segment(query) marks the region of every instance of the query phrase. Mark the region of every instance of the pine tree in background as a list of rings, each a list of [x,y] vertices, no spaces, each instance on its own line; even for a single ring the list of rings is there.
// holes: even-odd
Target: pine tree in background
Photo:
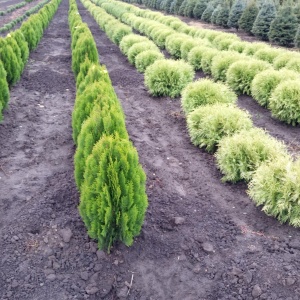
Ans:
[[[279,11],[277,15],[271,24],[270,29],[268,36],[270,41],[279,45],[284,46],[290,47],[293,44],[298,25],[296,16],[293,13],[293,8],[290,6],[283,6]]]
[[[168,13],[172,12],[171,11],[170,8],[171,10],[171,5],[173,2],[173,0],[167,0],[165,4],[164,10]]]
[[[230,11],[228,22],[228,26],[234,28],[238,29],[238,22],[242,14],[246,7],[246,3],[245,0],[236,0],[236,1],[233,5]]]
[[[211,23],[216,24],[217,24],[217,18],[221,9],[221,5],[218,5],[214,10],[211,17]]]
[[[188,2],[185,10],[184,15],[188,17],[194,17],[193,11],[195,6],[197,2],[197,0],[188,0]]]
[[[294,13],[297,19],[298,24],[300,24],[300,3],[299,3],[295,5],[293,9],[293,13]]]
[[[184,1],[185,0],[175,0],[174,3],[173,12],[174,14],[178,14],[179,12],[180,7]]]
[[[184,14],[188,1],[189,0],[184,0],[181,5],[178,11],[178,15],[183,16],[184,16]]]
[[[225,28],[228,27],[228,22],[230,10],[229,8],[229,4],[226,2],[221,6],[221,10],[220,8],[216,21],[216,23],[217,25],[225,27]]]
[[[297,31],[294,42],[295,46],[295,47],[300,48],[300,26],[299,24]]]
[[[194,17],[197,19],[201,19],[202,15],[206,9],[207,7],[207,1],[205,0],[199,0],[199,2],[197,2],[194,8],[193,13]]]
[[[266,0],[260,10],[253,25],[252,32],[255,36],[263,40],[268,40],[268,34],[270,27],[272,21],[273,21],[276,16],[276,10],[274,2],[271,0]]]
[[[241,29],[248,33],[252,33],[251,31],[255,20],[258,14],[258,10],[259,11],[255,1],[251,1],[243,12],[238,22],[239,28],[240,29]]]
[[[211,17],[214,10],[214,8],[210,2],[207,6],[207,7],[203,13],[201,17],[201,21],[202,20],[209,23],[211,21]]]

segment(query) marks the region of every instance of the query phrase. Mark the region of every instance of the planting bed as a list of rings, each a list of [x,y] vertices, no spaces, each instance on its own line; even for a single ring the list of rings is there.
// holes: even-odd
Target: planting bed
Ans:
[[[71,70],[70,33],[68,27],[68,0],[63,0],[55,16],[36,50],[31,53],[29,61],[19,82],[11,90],[10,107],[4,113],[4,121],[0,125],[1,150],[0,157],[0,299],[126,299],[178,299],[201,299],[205,300],[224,299],[299,299],[300,241],[299,230],[279,223],[276,219],[268,217],[255,206],[246,194],[246,185],[242,183],[234,185],[220,183],[221,175],[215,166],[214,157],[195,147],[190,143],[179,99],[150,97],[144,87],[143,76],[129,63],[118,47],[111,42],[79,1],[78,5],[83,21],[88,23],[97,44],[101,63],[106,65],[111,79],[126,116],[126,127],[130,137],[138,151],[141,163],[147,175],[147,190],[149,206],[142,232],[131,248],[120,245],[115,246],[109,255],[97,249],[97,244],[88,238],[77,209],[79,197],[75,187],[73,172],[73,157],[75,149],[72,138],[71,119],[75,96],[75,84]],[[255,125],[267,128],[270,133],[291,144],[296,152],[299,141],[299,127],[292,127],[272,119],[269,111],[259,106],[249,97],[242,96],[238,104],[250,111]]]

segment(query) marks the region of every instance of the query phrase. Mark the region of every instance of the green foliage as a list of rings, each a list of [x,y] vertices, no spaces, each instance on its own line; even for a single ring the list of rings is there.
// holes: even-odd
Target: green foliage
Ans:
[[[266,43],[258,42],[254,42],[252,43],[248,43],[243,52],[245,54],[251,56],[253,55],[258,51],[262,49],[267,48],[269,49],[268,45]]]
[[[179,11],[180,7],[184,1],[185,0],[174,0],[174,4],[172,13],[177,14],[179,14]]]
[[[248,42],[242,41],[235,41],[231,43],[228,49],[229,50],[235,51],[239,53],[243,53],[247,46],[248,46]]]
[[[193,10],[193,14],[196,19],[201,19],[202,15],[206,9],[207,7],[207,1],[205,0],[198,0]]]
[[[273,92],[270,99],[270,104],[269,104],[272,115],[280,120],[285,122],[289,124],[296,125],[300,123],[300,92],[299,79],[297,80],[286,80],[280,83]]]
[[[178,11],[178,15],[183,16],[184,16],[184,13],[187,6],[187,0],[184,0],[181,5]]]
[[[159,60],[164,59],[164,55],[160,52],[156,50],[147,50],[138,54],[135,59],[135,65],[136,67],[139,72],[144,73],[147,67],[151,65],[157,60]]]
[[[132,46],[136,43],[148,41],[149,40],[145,37],[138,35],[134,34],[130,34],[125,36],[124,36],[121,41],[119,47],[120,45],[120,48],[121,52],[127,56],[128,52],[131,47]]]
[[[2,63],[0,59],[0,120],[2,120],[2,112],[5,107],[6,109],[9,99],[9,91],[8,84],[6,78],[6,72]]]
[[[212,105],[200,106],[190,113],[187,117],[187,123],[190,137],[193,144],[200,147],[204,147],[209,152],[215,151],[218,144],[221,139],[226,136],[230,136],[242,130],[249,130],[252,126],[252,122],[248,113],[234,106],[226,104],[216,104]]]
[[[296,33],[294,41],[295,47],[300,48],[300,25],[299,25]]]
[[[20,49],[21,53],[21,57],[23,64],[23,69],[26,64],[28,60],[29,55],[29,51],[28,44],[26,41],[24,36],[20,30],[16,30],[11,34],[12,38],[14,38],[18,45]]]
[[[255,76],[252,82],[251,87],[251,93],[255,100],[262,106],[268,107],[270,97],[275,88],[283,81],[290,79],[300,79],[300,74],[295,73],[295,72],[284,69],[280,71],[276,71],[271,69],[261,72]]]
[[[268,34],[270,27],[271,23],[274,19],[276,15],[276,8],[273,2],[273,0],[266,0],[259,11],[257,16],[253,25],[252,32],[255,36],[263,40],[268,40]]]
[[[81,194],[79,208],[80,214],[87,228],[90,237],[98,240],[98,245],[100,249],[106,249],[109,251],[114,242],[119,241],[123,242],[128,246],[132,245],[134,237],[140,233],[148,203],[145,188],[146,176],[141,166],[138,161],[138,155],[136,150],[128,140],[124,139],[115,138],[111,136],[104,136],[100,140],[94,147],[91,155],[87,158],[85,176]]]
[[[237,97],[234,92],[233,92],[225,85],[221,83],[216,83],[208,79],[201,79],[187,85],[182,93],[181,105],[186,115],[191,112],[200,106],[211,104],[220,103],[234,103],[237,101]]]
[[[142,42],[136,43],[129,48],[127,56],[128,60],[131,64],[135,65],[135,59],[137,55],[145,51],[152,50],[156,51],[158,52],[159,50],[155,44],[149,40],[146,42]]]
[[[199,46],[192,48],[188,55],[188,61],[190,65],[192,65],[195,70],[201,70],[202,68],[201,62],[204,54],[211,51],[211,48],[204,46]]]
[[[24,67],[24,64],[23,64],[21,51],[16,41],[12,36],[11,34],[8,34],[6,38],[5,38],[7,45],[9,45],[12,49],[15,55],[16,55],[18,66],[20,67],[19,72],[19,78],[21,74]]]
[[[118,24],[114,29],[112,33],[112,37],[111,38],[114,43],[118,45],[119,45],[124,36],[128,35],[132,33],[132,29],[128,26],[123,24]]]
[[[250,34],[251,32],[252,34],[252,28],[256,18],[258,14],[258,8],[255,1],[253,0],[247,5],[247,6],[243,12],[238,22],[239,29],[241,29]]]
[[[217,22],[217,18],[219,14],[219,13],[221,10],[221,5],[218,5],[214,10],[211,16],[211,23],[216,24]]]
[[[221,51],[226,50],[228,50],[232,44],[236,42],[236,39],[232,37],[228,37],[224,35],[219,35],[213,40],[213,44],[216,45],[217,49]]]
[[[287,152],[283,144],[270,136],[261,129],[254,128],[249,130],[244,130],[231,136],[223,138],[219,143],[219,147],[216,153],[217,164],[222,173],[225,175],[221,180],[235,182],[242,180],[251,181],[253,174],[262,163],[268,161],[274,162],[281,157],[287,155]]]
[[[186,39],[182,44],[180,48],[180,51],[181,55],[180,55],[182,59],[186,60],[188,59],[188,55],[191,50],[195,47],[199,45],[199,41],[198,41],[194,39]]]
[[[145,74],[145,84],[148,89],[152,95],[157,96],[169,96],[173,98],[179,96],[182,90],[188,83],[192,81],[194,76],[194,72],[191,66],[184,61],[166,60],[157,60],[150,66],[146,69]]]
[[[173,57],[177,58],[181,58],[181,46],[184,42],[186,40],[186,36],[182,34],[175,33],[175,34],[170,35],[166,38],[166,42],[165,45],[166,49]]]
[[[215,49],[210,49],[210,50],[203,53],[201,61],[201,67],[204,73],[207,74],[211,74],[211,69],[213,58],[219,55],[220,53],[221,52]]]
[[[166,38],[175,32],[171,29],[165,29],[161,30],[160,28],[159,32],[156,37],[153,38],[154,42],[156,43],[158,47],[163,48],[165,48]]]
[[[188,0],[187,3],[187,5],[185,10],[184,15],[191,18],[194,17],[194,11],[193,13],[196,4],[198,3],[197,0]]]
[[[203,13],[201,17],[201,20],[205,21],[203,22],[208,22],[208,24],[211,20],[211,17],[214,10],[214,8],[212,4],[210,3],[208,3],[206,8]]]
[[[38,39],[30,23],[28,22],[24,22],[20,28],[21,31],[24,36],[27,43],[28,43],[29,51],[30,51],[34,50],[37,46],[38,42]]]
[[[268,35],[270,41],[279,45],[289,47],[293,45],[294,40],[298,25],[297,19],[295,15],[294,16],[292,7],[288,6],[283,6],[279,11],[275,18],[272,22],[270,26],[270,30]]]
[[[267,47],[262,49],[261,49],[255,52],[253,56],[258,59],[263,60],[272,64],[274,60],[275,60],[277,56],[283,53],[283,50],[269,47]]]
[[[282,223],[287,222],[291,225],[296,227],[300,227],[300,213],[299,198],[300,192],[299,188],[300,174],[300,159],[293,163],[289,157],[280,157],[278,160],[263,164],[259,167],[253,176],[253,178],[249,185],[248,193],[257,206],[262,206],[262,209],[267,215],[275,217]]]
[[[283,53],[279,55],[274,59],[273,63],[273,67],[277,70],[284,68],[289,62],[289,61],[295,57],[295,53],[291,52],[283,52]]]
[[[89,59],[87,56],[84,61],[80,65],[80,70],[76,79],[76,88],[78,89],[81,83],[84,82],[85,79],[90,69],[93,64]]]
[[[297,71],[295,72],[300,72],[300,57],[296,57],[290,60],[289,61],[286,65],[286,68],[290,70]]]
[[[94,145],[100,140],[103,135],[114,135],[117,133],[120,138],[128,139],[128,134],[126,130],[124,116],[122,112],[121,107],[117,105],[116,101],[106,102],[105,98],[97,102],[93,107],[90,115],[82,125],[80,133],[78,137],[78,146],[74,158],[74,162],[75,172],[74,170],[75,179],[78,189],[80,192],[84,178],[85,164],[88,157],[92,152]]]
[[[226,4],[228,3],[224,3],[221,7],[218,14],[216,19],[216,23],[217,25],[225,27],[225,28],[228,27],[228,22],[230,10],[228,5]]]
[[[234,28],[238,28],[238,22],[242,14],[246,7],[246,3],[245,0],[236,0],[234,4],[232,5],[229,16],[228,22],[228,26]]]
[[[271,67],[268,63],[262,61],[251,59],[244,61],[238,61],[232,64],[229,68],[226,75],[226,82],[233,90],[239,94],[244,94],[251,95],[251,85],[252,81],[257,74]]]

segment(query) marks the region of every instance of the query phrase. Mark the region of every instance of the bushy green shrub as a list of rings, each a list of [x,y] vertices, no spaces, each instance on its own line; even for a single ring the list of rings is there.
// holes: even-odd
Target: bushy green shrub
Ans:
[[[181,106],[186,114],[191,112],[200,106],[203,106],[208,104],[223,103],[233,103],[237,101],[237,97],[234,92],[233,92],[225,85],[221,83],[216,83],[208,79],[201,79],[187,85],[182,92]]]
[[[187,6],[187,0],[183,0],[183,1],[178,11],[178,15],[183,16],[184,16],[184,13]]]
[[[248,45],[246,46],[244,51],[243,52],[244,54],[252,56],[253,55],[258,51],[262,49],[266,48],[270,49],[266,43],[258,42],[254,42],[252,43],[248,43]]]
[[[6,78],[6,72],[2,63],[0,59],[0,120],[2,120],[2,112],[5,107],[6,109],[9,99],[9,91],[8,84]]]
[[[147,67],[151,65],[157,60],[159,60],[164,59],[164,55],[160,52],[156,50],[147,50],[138,54],[135,59],[135,65],[136,67],[139,72],[144,73]]]
[[[279,84],[273,92],[270,99],[270,104],[269,104],[272,115],[280,120],[285,122],[289,124],[296,125],[300,123],[300,91],[299,80],[285,80]]]
[[[184,15],[191,18],[194,17],[194,13],[193,13],[196,3],[197,5],[197,0],[188,0],[187,5],[185,10]]]
[[[78,89],[80,85],[85,79],[88,73],[88,72],[93,64],[89,59],[87,56],[84,61],[80,65],[80,70],[77,76],[76,81],[76,88]]]
[[[145,37],[138,35],[134,34],[131,34],[124,36],[121,41],[119,46],[122,53],[126,55],[128,54],[128,51],[131,47],[133,45],[136,43],[148,41],[149,40]]]
[[[236,0],[232,6],[230,12],[228,22],[228,26],[234,28],[238,28],[238,22],[242,14],[246,7],[246,1],[244,0]]]
[[[148,40],[149,41],[145,42],[136,43],[129,48],[127,56],[128,60],[131,64],[135,65],[135,59],[137,55],[145,51],[152,50],[156,51],[158,52],[159,50],[156,45],[152,42]]]
[[[5,38],[7,45],[9,45],[12,49],[14,53],[16,56],[18,64],[20,67],[20,72],[19,76],[20,76],[24,67],[24,63],[23,63],[21,51],[16,41],[12,36],[11,34],[8,34],[6,38]]]
[[[185,60],[189,59],[188,58],[188,55],[189,53],[192,49],[193,48],[199,45],[199,41],[198,41],[195,39],[188,39],[184,41],[183,42],[180,48],[181,58]]]
[[[248,46],[248,42],[242,41],[235,41],[233,42],[232,42],[228,48],[228,50],[230,50],[235,51],[239,53],[243,53],[243,52],[246,48]]]
[[[300,25],[299,25],[295,36],[294,43],[295,47],[300,48]]]
[[[239,94],[244,94],[251,95],[251,85],[252,81],[257,74],[272,67],[267,63],[262,61],[249,59],[245,61],[238,61],[232,64],[229,68],[226,75],[226,82],[233,90]]]
[[[258,59],[263,60],[272,64],[276,57],[283,53],[283,50],[278,49],[269,47],[268,47],[261,49],[255,52],[253,56]]]
[[[226,104],[216,104],[212,105],[200,106],[190,113],[187,117],[187,123],[190,137],[193,144],[200,147],[204,147],[209,152],[215,151],[218,144],[221,139],[226,136],[230,136],[242,130],[249,130],[252,126],[252,122],[248,113],[234,106]]]
[[[166,96],[175,97],[179,96],[182,90],[187,84],[193,80],[194,74],[193,68],[187,63],[183,61],[167,60],[157,60],[145,70],[145,84],[148,89],[152,95],[157,96]]]
[[[300,72],[300,58],[298,57],[291,59],[286,65],[285,67],[290,70],[297,71],[295,72]]]
[[[182,34],[180,34],[174,33],[176,34],[169,35],[166,39],[165,47],[168,52],[174,57],[177,58],[181,58],[181,46],[186,40],[186,36]]]
[[[201,19],[203,13],[207,7],[207,1],[205,0],[199,0],[196,4],[193,11],[193,14],[196,19]]]
[[[216,80],[217,80],[225,82],[226,80],[226,75],[229,67],[235,62],[241,60],[247,60],[247,57],[237,53],[233,51],[225,51],[220,53],[220,55],[217,55],[213,57],[211,67],[211,71],[212,77]]]
[[[225,175],[221,180],[235,182],[242,180],[251,181],[253,174],[262,163],[268,161],[275,161],[281,157],[287,155],[287,152],[283,144],[273,138],[261,129],[254,128],[249,130],[244,130],[231,136],[223,138],[219,143],[218,149],[216,153],[217,164],[222,173]]]
[[[204,46],[196,46],[198,47],[194,47],[189,53],[188,56],[188,60],[189,64],[191,64],[195,70],[201,70],[202,68],[201,62],[204,54],[211,51],[211,48]]]
[[[216,24],[217,22],[217,18],[219,13],[221,9],[221,5],[217,5],[213,12],[211,16],[210,22],[213,24]]]
[[[222,26],[226,28],[228,27],[228,22],[230,10],[228,5],[226,1],[225,3],[222,4],[221,9],[220,9],[216,19],[216,24],[220,26]]]
[[[277,70],[284,68],[289,62],[289,61],[295,57],[295,53],[286,51],[276,57],[273,62],[273,67]]]
[[[299,198],[300,192],[299,188],[300,174],[300,159],[293,163],[289,157],[280,157],[279,159],[268,163],[262,164],[253,175],[253,178],[249,185],[248,193],[257,206],[262,206],[262,209],[267,215],[275,217],[282,223],[287,222],[291,225],[296,227],[300,227],[300,213]]]
[[[210,49],[210,50],[203,53],[201,61],[201,68],[205,74],[211,74],[211,69],[213,58],[219,55],[220,55],[221,51],[219,51],[215,49]]]
[[[265,71],[261,72],[255,76],[252,82],[251,87],[251,93],[254,99],[262,106],[268,107],[270,98],[272,93],[277,86],[283,81],[289,79],[300,79],[300,75],[292,71],[286,70],[277,71],[270,69]]]
[[[129,247],[133,242],[133,238],[138,235],[141,229],[148,204],[147,197],[145,190],[146,175],[138,161],[138,153],[131,143],[126,139],[115,138],[111,136],[104,136],[100,140],[94,147],[91,154],[88,158],[86,164],[85,178],[82,186],[82,190],[79,207],[80,214],[87,228],[90,237],[98,240],[98,245],[100,249],[106,249],[109,251],[114,242],[120,241]]]
[[[29,55],[29,51],[28,44],[26,41],[24,36],[20,30],[16,30],[11,34],[12,38],[14,38],[17,43],[19,47],[21,52],[21,56],[23,64],[23,69],[27,62]]]
[[[128,134],[126,129],[124,116],[121,107],[116,102],[110,103],[105,102],[101,100],[93,106],[90,116],[86,119],[82,125],[80,133],[78,137],[78,146],[74,158],[74,163],[75,171],[74,169],[75,180],[79,191],[80,191],[84,178],[84,174],[86,161],[88,157],[92,152],[93,147],[100,139],[104,135],[114,135],[117,133],[121,138],[128,139]]]
[[[201,21],[202,19],[205,23],[206,22],[210,23],[212,14],[214,10],[214,8],[212,4],[210,3],[208,3],[206,8],[203,13],[201,17]]]
[[[238,22],[239,29],[241,29],[250,34],[255,20],[258,14],[258,8],[256,3],[255,0],[252,0],[247,6],[243,12]]]
[[[158,47],[163,48],[165,48],[165,45],[167,37],[174,33],[175,32],[171,29],[162,29],[164,30],[160,30],[157,36],[153,39],[158,46]]]
[[[112,40],[115,44],[119,45],[124,36],[128,35],[132,33],[132,29],[129,26],[122,24],[119,23],[117,27],[116,25],[116,28],[114,28],[112,36]]]

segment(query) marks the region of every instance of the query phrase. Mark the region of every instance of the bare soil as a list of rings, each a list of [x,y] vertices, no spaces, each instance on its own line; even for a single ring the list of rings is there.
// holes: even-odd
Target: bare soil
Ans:
[[[115,246],[109,255],[97,249],[96,242],[89,239],[77,210],[79,196],[75,187],[73,175],[73,157],[75,149],[71,137],[71,116],[75,95],[75,85],[71,69],[70,35],[67,21],[68,1],[64,0],[40,44],[34,52],[19,83],[12,89],[10,107],[5,113],[0,129],[1,148],[0,153],[0,299],[60,300],[65,299],[121,299],[164,300],[169,299],[184,300],[244,299],[295,300],[300,298],[299,278],[300,262],[300,243],[299,230],[282,224],[260,211],[247,196],[245,183],[233,184],[220,183],[221,175],[215,165],[214,157],[195,147],[190,143],[179,99],[172,100],[166,97],[152,99],[145,89],[142,74],[129,64],[116,45],[109,40],[78,0],[81,15],[88,24],[95,38],[102,63],[106,65],[126,116],[126,122],[130,137],[139,152],[140,160],[147,175],[147,192],[149,199],[149,207],[141,234],[130,249],[120,244]],[[256,125],[264,127],[287,142],[299,141],[299,127],[290,127],[272,119],[268,111],[260,107],[249,97],[241,97],[239,103],[253,114]]]

